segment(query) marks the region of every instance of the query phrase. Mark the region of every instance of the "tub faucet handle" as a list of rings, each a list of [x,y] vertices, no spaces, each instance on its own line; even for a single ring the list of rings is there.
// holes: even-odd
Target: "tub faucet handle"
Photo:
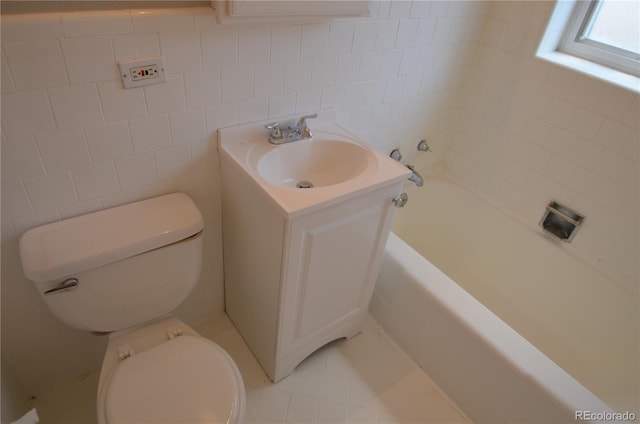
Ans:
[[[417,150],[426,152],[428,151],[432,151],[431,147],[428,144],[425,139],[421,139],[417,146]]]
[[[396,161],[399,162],[401,161],[403,157],[399,149],[400,148],[396,148],[392,150],[390,154],[390,157]]]
[[[404,192],[398,196],[392,199],[392,203],[398,208],[401,208],[405,206],[408,201],[408,195]]]

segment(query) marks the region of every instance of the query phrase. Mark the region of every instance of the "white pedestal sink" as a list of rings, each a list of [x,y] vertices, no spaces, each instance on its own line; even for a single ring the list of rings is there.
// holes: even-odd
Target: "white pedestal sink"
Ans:
[[[271,379],[277,381],[289,374],[297,364],[318,348],[332,340],[357,334],[363,325],[395,208],[392,201],[399,193],[403,182],[410,173],[408,169],[372,148],[334,123],[312,121],[313,138],[279,145],[269,144],[263,123],[218,130],[222,180],[224,262],[226,311]]]

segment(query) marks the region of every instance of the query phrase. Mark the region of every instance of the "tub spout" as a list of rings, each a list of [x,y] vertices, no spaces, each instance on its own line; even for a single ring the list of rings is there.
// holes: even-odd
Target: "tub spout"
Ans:
[[[406,165],[406,167],[412,171],[411,175],[408,179],[413,182],[419,187],[423,186],[423,179],[421,175],[415,170],[414,166],[410,165]]]

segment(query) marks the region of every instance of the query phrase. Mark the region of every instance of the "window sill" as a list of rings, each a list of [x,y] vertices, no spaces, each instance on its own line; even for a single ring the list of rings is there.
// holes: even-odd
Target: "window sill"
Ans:
[[[640,93],[640,78],[581,58],[556,51],[552,51],[544,52],[538,51],[537,57],[559,65],[624,88],[636,93]]]
[[[640,78],[585,59],[562,52],[558,49],[561,42],[562,36],[571,18],[572,13],[578,0],[566,0],[557,2],[550,17],[548,25],[543,35],[536,54],[537,57],[563,67],[573,70],[626,89],[636,93],[640,93]]]

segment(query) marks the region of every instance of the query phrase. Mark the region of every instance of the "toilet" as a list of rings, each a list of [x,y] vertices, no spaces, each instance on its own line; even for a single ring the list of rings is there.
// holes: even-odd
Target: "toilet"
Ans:
[[[185,194],[174,193],[33,228],[23,234],[20,240],[20,254],[25,275],[32,281],[53,315],[67,325],[80,330],[109,334],[109,340],[100,374],[97,404],[99,423],[243,423],[246,400],[242,377],[233,360],[221,347],[200,335],[171,313],[192,291],[200,276],[203,242],[203,219],[194,202]]]

